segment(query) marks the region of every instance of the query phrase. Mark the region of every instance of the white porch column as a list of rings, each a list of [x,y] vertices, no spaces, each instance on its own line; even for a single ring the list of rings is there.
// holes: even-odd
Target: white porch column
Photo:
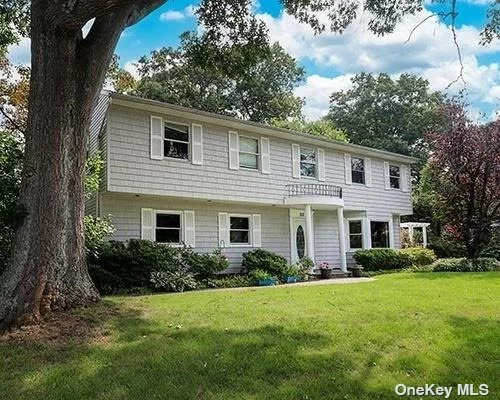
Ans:
[[[425,226],[422,227],[423,243],[423,247],[426,248],[427,246],[427,227]]]
[[[314,254],[314,243],[313,226],[313,222],[312,209],[310,203],[305,206],[305,210],[306,234],[306,251],[307,255],[311,260],[315,261]]]
[[[409,225],[408,229],[410,244],[411,248],[414,244],[414,230],[412,225]]]
[[[342,271],[347,272],[346,248],[345,237],[344,220],[343,211],[343,207],[339,207],[337,210],[337,215],[339,231],[339,246],[341,263],[341,267]]]

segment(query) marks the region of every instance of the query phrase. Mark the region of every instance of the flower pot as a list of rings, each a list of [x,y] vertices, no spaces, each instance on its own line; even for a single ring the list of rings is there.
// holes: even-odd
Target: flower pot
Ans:
[[[332,269],[320,269],[321,278],[324,279],[328,279],[332,278]]]
[[[300,282],[300,278],[295,276],[286,276],[284,280],[285,283],[293,283]]]
[[[257,283],[258,286],[271,286],[276,285],[277,281],[276,279],[260,279],[262,280],[258,280]]]

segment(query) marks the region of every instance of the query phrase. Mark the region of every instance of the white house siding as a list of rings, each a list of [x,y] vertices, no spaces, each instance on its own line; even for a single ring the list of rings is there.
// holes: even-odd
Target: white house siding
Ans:
[[[141,208],[152,208],[158,210],[167,210],[176,211],[193,210],[195,214],[195,250],[199,252],[211,252],[219,246],[218,231],[218,212],[250,214],[261,214],[261,228],[262,248],[269,249],[290,259],[289,220],[288,209],[268,206],[254,206],[220,203],[162,197],[119,195],[106,194],[101,197],[101,216],[109,215],[116,230],[114,235],[110,239],[114,240],[125,241],[129,239],[140,239],[141,229]],[[253,249],[253,247],[236,247],[226,246],[224,252],[229,258],[231,263],[229,272],[241,272],[242,253]]]
[[[292,168],[291,145],[295,143],[312,148],[305,138],[291,135],[289,140],[269,136],[271,153],[271,174],[264,174],[254,170],[230,170],[228,155],[228,128],[221,125],[214,125],[203,123],[203,149],[204,161],[203,165],[194,165],[185,160],[172,159],[154,160],[150,158],[150,112],[114,105],[109,108],[108,125],[108,176],[107,189],[112,192],[173,196],[197,199],[211,199],[215,201],[232,201],[269,204],[283,204],[286,184],[315,183],[337,185],[343,187],[343,196],[346,210],[365,210],[374,215],[408,214],[412,212],[410,192],[384,189],[384,171],[382,158],[371,157],[372,173],[372,187],[354,184],[345,185],[344,154],[338,151],[325,148],[325,181],[320,183],[317,179],[306,178],[298,179],[292,177]],[[171,117],[166,109],[163,119],[186,123],[196,122],[196,115],[189,119],[182,119]],[[251,133],[252,126],[246,130],[239,130],[240,134],[257,137],[262,137]],[[354,150],[351,155],[356,156]]]
[[[341,267],[340,263],[339,238],[338,227],[337,210],[331,210],[327,211],[323,210],[318,210],[314,212],[313,224],[314,226],[315,262],[319,263],[325,261],[337,268]]]

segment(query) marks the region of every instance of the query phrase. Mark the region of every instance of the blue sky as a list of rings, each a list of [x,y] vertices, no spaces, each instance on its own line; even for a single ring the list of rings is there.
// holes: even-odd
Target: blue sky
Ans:
[[[328,96],[335,90],[344,90],[350,87],[350,79],[354,74],[364,71],[374,73],[386,72],[395,78],[404,72],[411,72],[428,79],[433,90],[443,90],[453,96],[466,86],[471,115],[476,119],[482,112],[490,120],[500,108],[500,41],[485,47],[479,45],[479,32],[484,25],[487,6],[492,0],[463,0],[458,3],[457,34],[463,60],[465,84],[459,81],[450,88],[445,89],[458,75],[460,66],[448,24],[450,20],[440,21],[436,18],[431,18],[415,31],[410,41],[406,43],[409,33],[416,24],[443,6],[430,4],[420,15],[406,17],[393,34],[378,38],[366,30],[366,18],[362,15],[342,36],[328,32],[316,37],[309,28],[283,13],[277,0],[255,1],[255,11],[267,23],[272,41],[277,41],[305,68],[307,77],[294,91],[306,100],[304,112],[308,119],[317,119],[328,111]],[[197,29],[197,20],[193,12],[196,2],[187,0],[171,0],[139,23],[129,28],[123,33],[116,50],[122,64],[127,70],[134,72],[133,63],[142,56],[163,46],[178,46],[180,32]],[[11,59],[15,62],[26,63],[25,58],[29,56],[29,41],[25,40],[19,45],[11,49]]]

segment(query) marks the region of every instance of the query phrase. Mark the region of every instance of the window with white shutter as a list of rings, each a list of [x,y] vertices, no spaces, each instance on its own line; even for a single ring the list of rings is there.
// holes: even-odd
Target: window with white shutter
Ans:
[[[203,129],[202,125],[196,124],[193,123],[191,128],[192,134],[192,146],[191,144],[192,150],[192,156],[191,158],[192,164],[199,165],[203,165]]]
[[[234,131],[230,131],[228,132],[229,154],[229,169],[236,170],[240,169],[239,168],[239,140],[238,133]]]
[[[162,118],[155,116],[151,116],[150,137],[150,155],[151,159],[159,160],[163,159],[163,125]]]
[[[270,161],[270,142],[269,138],[263,137],[261,137],[261,172],[264,174],[270,174],[271,172]]]

